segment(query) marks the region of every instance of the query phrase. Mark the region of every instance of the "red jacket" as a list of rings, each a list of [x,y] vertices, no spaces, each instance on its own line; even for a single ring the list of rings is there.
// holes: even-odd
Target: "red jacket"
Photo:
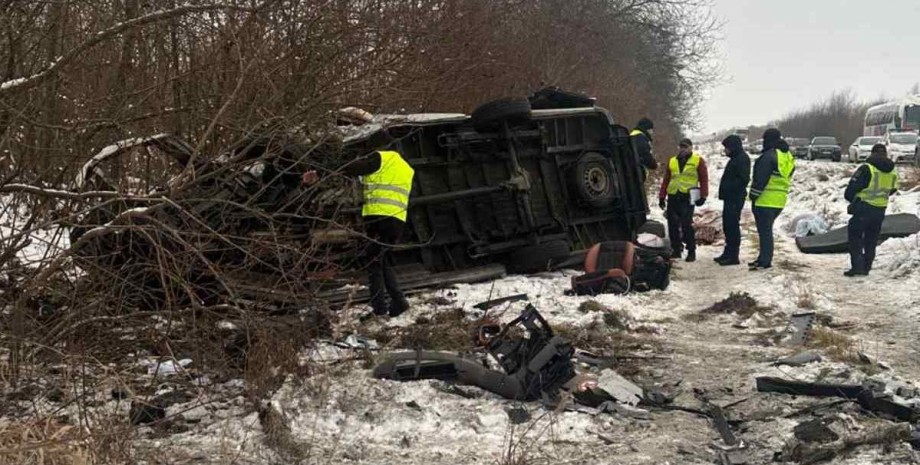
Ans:
[[[709,183],[707,166],[703,157],[701,155],[698,167],[698,174],[700,186],[700,194],[701,198],[708,198],[709,193],[708,188]],[[664,199],[668,196],[667,191],[671,179],[670,160],[665,165],[664,175],[659,193],[659,199]],[[685,165],[687,158],[681,159],[678,155],[677,157],[681,168]]]

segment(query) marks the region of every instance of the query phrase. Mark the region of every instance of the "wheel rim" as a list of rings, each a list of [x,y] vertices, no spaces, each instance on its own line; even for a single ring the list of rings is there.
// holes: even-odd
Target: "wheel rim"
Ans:
[[[587,192],[594,197],[601,197],[609,191],[610,181],[608,174],[601,166],[593,166],[585,170],[583,181]]]

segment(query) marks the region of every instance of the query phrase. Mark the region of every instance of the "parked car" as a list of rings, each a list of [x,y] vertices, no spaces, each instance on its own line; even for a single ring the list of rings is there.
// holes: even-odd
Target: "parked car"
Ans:
[[[862,161],[868,158],[871,152],[872,147],[876,144],[881,143],[883,137],[873,136],[865,136],[861,137],[858,137],[851,145],[848,150],[848,161],[854,163]]]
[[[840,161],[842,157],[842,150],[836,139],[834,137],[822,136],[814,137],[808,147],[806,158],[809,160],[815,160],[821,158],[831,159],[836,162]]]
[[[787,138],[786,140],[790,147],[790,149],[796,158],[803,158],[807,155],[807,151],[810,140],[806,138]]]
[[[896,163],[906,163],[915,162],[918,140],[918,134],[915,132],[890,132],[885,135],[882,143],[887,146],[889,158]]]

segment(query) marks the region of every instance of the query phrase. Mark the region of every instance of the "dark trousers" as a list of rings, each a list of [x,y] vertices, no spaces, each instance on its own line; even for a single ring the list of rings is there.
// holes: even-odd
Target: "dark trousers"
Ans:
[[[762,267],[771,267],[774,253],[774,243],[773,226],[777,217],[781,214],[782,209],[755,206],[753,209],[760,245],[760,252],[757,261]]]
[[[723,229],[725,236],[725,247],[722,256],[728,259],[737,260],[740,254],[741,233],[740,222],[742,212],[744,204],[744,198],[737,200],[725,200],[723,208],[722,223]]]
[[[853,215],[849,221],[847,230],[851,263],[851,267],[854,271],[869,272],[875,259],[878,240],[885,215],[885,209],[874,207],[870,205],[860,203],[853,206]]]
[[[401,240],[404,228],[404,223],[398,219],[392,217],[374,216],[368,216],[364,218],[366,225],[366,232],[370,240],[365,251],[365,260],[367,264],[369,289],[371,298],[371,305],[376,313],[386,313],[389,309],[387,295],[394,302],[401,302],[405,300],[399,284],[391,268],[387,263],[386,257],[392,245],[397,243]]]
[[[693,218],[695,207],[689,200],[689,195],[676,194],[668,196],[666,215],[668,227],[668,233],[674,252],[679,254],[683,249],[684,245],[688,251],[696,251],[695,236],[695,232],[693,226]]]

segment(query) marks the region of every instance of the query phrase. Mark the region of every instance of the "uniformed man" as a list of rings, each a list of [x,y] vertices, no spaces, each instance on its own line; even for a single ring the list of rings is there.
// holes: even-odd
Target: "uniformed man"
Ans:
[[[754,217],[758,233],[760,250],[758,258],[749,264],[749,270],[761,270],[771,268],[774,252],[774,245],[773,226],[776,219],[781,213],[786,204],[792,176],[795,170],[793,154],[789,151],[789,146],[782,138],[779,130],[770,128],[763,133],[763,151],[754,164],[752,183],[749,196],[752,200]]]
[[[404,231],[414,171],[398,152],[389,150],[381,150],[348,164],[341,170],[345,175],[361,177],[363,188],[363,200],[362,215],[368,240],[364,254],[368,272],[368,283],[373,311],[377,315],[397,316],[408,310],[409,305],[394,274],[386,262],[386,256],[391,247],[399,242]],[[315,183],[318,179],[317,171],[307,171],[303,176],[303,183],[309,185]]]
[[[858,168],[849,182],[844,194],[845,199],[850,203],[848,210],[852,215],[848,225],[848,237],[851,268],[843,273],[848,277],[869,275],[876,253],[876,246],[890,196],[897,192],[898,178],[894,163],[888,158],[886,145],[876,144],[872,148],[870,157]]]
[[[659,206],[666,211],[668,231],[672,246],[672,258],[681,258],[683,246],[686,246],[687,254],[685,261],[692,262],[696,260],[695,232],[693,226],[693,218],[695,207],[703,205],[708,197],[708,171],[704,160],[699,154],[694,152],[692,142],[685,138],[680,141],[678,154],[670,159],[664,175],[659,193]],[[699,191],[699,198],[691,201],[691,193],[694,189]]]
[[[636,147],[640,163],[642,167],[642,181],[644,182],[648,175],[648,171],[657,169],[658,164],[653,155],[651,143],[654,130],[653,122],[647,118],[641,118],[638,122],[635,128],[631,131],[630,136],[635,139]]]

